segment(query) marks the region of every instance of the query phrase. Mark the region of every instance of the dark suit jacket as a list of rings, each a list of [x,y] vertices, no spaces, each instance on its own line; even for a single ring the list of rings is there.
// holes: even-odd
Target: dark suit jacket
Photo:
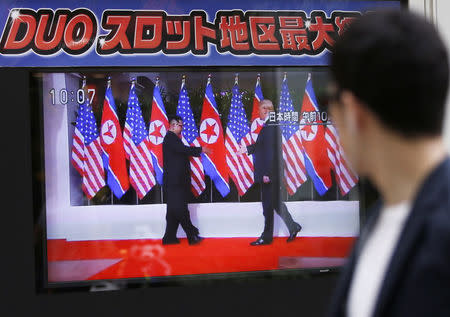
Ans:
[[[401,316],[450,316],[450,161],[448,158],[430,174],[422,185],[413,203],[411,212],[405,223],[405,226],[400,236],[398,245],[395,249],[390,262],[375,305],[374,316],[378,317]],[[345,316],[349,289],[356,261],[367,237],[371,232],[378,218],[382,206],[380,202],[374,209],[351,255],[338,285],[331,311],[330,316]]]
[[[261,130],[255,143],[247,147],[248,154],[253,154],[254,167],[255,173],[254,171],[255,182],[262,183],[263,176],[268,176],[273,181],[277,181],[279,178],[279,155],[281,150],[280,143],[280,132],[278,126],[274,125],[266,125]]]
[[[178,184],[190,184],[190,171],[189,156],[200,156],[201,152],[201,147],[195,147],[185,146],[180,138],[176,134],[168,130],[163,142],[163,167],[164,165],[163,184],[166,186]]]

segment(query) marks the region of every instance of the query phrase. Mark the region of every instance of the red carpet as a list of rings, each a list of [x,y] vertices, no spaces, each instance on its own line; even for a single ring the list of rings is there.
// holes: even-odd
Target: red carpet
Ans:
[[[70,261],[100,259],[121,259],[120,261],[87,278],[89,280],[176,275],[270,270],[278,269],[280,259],[287,257],[314,257],[341,258],[347,256],[354,241],[353,237],[301,237],[290,243],[286,243],[286,238],[275,238],[271,245],[254,247],[248,244],[256,238],[207,238],[198,245],[189,246],[186,239],[180,239],[181,244],[175,245],[163,246],[160,240],[114,240],[80,241],[69,242],[64,240],[49,240],[47,244],[49,266],[55,261]]]

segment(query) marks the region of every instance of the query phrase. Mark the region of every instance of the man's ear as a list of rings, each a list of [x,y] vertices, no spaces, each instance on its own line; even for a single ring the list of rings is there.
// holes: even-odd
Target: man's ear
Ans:
[[[361,133],[367,128],[368,118],[368,112],[366,108],[359,98],[355,96],[352,92],[345,90],[341,92],[341,103],[344,108],[345,118],[345,123],[352,133]]]

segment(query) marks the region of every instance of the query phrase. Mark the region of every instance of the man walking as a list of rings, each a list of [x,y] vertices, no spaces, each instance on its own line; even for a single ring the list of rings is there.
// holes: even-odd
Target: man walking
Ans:
[[[281,201],[280,192],[280,172],[283,162],[279,160],[280,142],[280,132],[278,126],[265,123],[259,134],[255,143],[249,146],[242,146],[236,154],[246,153],[253,154],[255,171],[255,183],[261,183],[262,189],[262,200],[264,220],[264,229],[262,234],[257,240],[250,243],[253,246],[272,244],[273,234],[274,210],[278,213],[288,228],[290,234],[286,242],[293,241],[302,228],[298,223],[294,222],[284,202]],[[266,99],[260,102],[259,109],[260,118],[266,122],[269,112],[274,110],[273,104],[270,100]]]
[[[204,239],[199,236],[199,230],[193,225],[191,221],[187,204],[190,194],[190,173],[189,156],[200,156],[201,152],[209,153],[209,149],[200,147],[195,147],[185,146],[181,139],[181,134],[183,127],[182,119],[178,115],[169,119],[169,129],[163,141],[163,164],[164,168],[163,181],[164,197],[165,195],[167,203],[166,222],[166,229],[162,241],[163,245],[180,243],[176,236],[179,223],[185,232],[189,243],[192,245],[200,242]]]

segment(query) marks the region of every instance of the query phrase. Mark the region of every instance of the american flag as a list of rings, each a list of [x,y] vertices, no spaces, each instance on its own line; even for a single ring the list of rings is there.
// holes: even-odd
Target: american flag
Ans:
[[[86,196],[90,199],[95,196],[100,189],[105,186],[105,175],[101,156],[102,150],[100,142],[100,139],[94,115],[88,100],[79,106],[75,129],[73,137],[72,154],[71,163],[78,171],[82,177],[82,189]]]
[[[185,80],[183,79],[180,92],[176,114],[181,117],[183,121],[182,140],[185,145],[200,147],[200,143],[197,139],[199,135],[194,119],[193,113],[190,104],[189,98],[185,84]],[[200,157],[190,157],[191,191],[197,197],[205,190],[206,186],[203,165]]]
[[[329,158],[333,165],[332,166],[335,173],[337,183],[339,187],[341,194],[345,195],[355,186],[358,181],[358,177],[351,169],[348,165],[342,147],[340,143],[338,134],[334,126],[329,123],[326,128],[325,133],[325,138],[327,141],[327,153]]]
[[[307,179],[303,151],[304,151],[301,140],[300,130],[298,125],[289,121],[282,121],[282,153],[285,164],[284,165],[284,178],[288,193],[292,196],[297,190]],[[286,76],[285,75],[282,85],[279,108],[279,112],[288,113],[292,113],[294,109],[290,95]]]
[[[232,91],[232,98],[226,131],[225,143],[226,151],[226,157],[230,172],[230,175],[234,182],[238,190],[240,196],[244,195],[248,189],[254,182],[254,168],[252,159],[248,154],[237,155],[236,153],[239,148],[239,144],[243,143],[246,145],[251,145],[251,140],[244,137],[250,133],[250,129],[242,102],[242,96],[239,91],[239,89],[236,78],[236,81]]]
[[[126,157],[130,161],[129,172],[129,179],[131,184],[138,194],[139,199],[142,199],[151,189],[156,183],[154,170],[151,157],[151,154],[148,147],[147,131],[136,93],[135,82],[133,81],[131,85],[128,102],[124,132],[124,146]]]

